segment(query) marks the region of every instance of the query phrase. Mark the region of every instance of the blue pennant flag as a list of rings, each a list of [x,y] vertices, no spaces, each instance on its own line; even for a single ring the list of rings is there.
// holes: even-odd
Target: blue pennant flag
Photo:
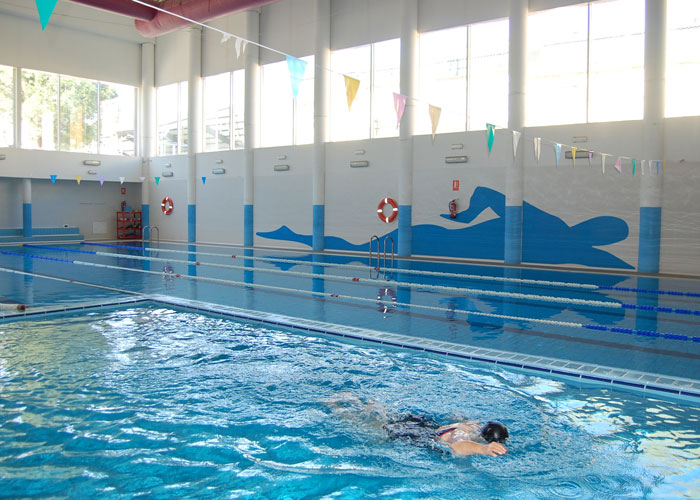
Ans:
[[[289,56],[286,57],[290,74],[292,89],[293,98],[296,99],[299,91],[299,87],[303,79],[303,77],[307,63],[306,61]]]
[[[156,176],[155,179],[156,185],[158,185],[160,180],[160,177]]]
[[[50,175],[51,180],[52,184],[55,184],[57,177],[57,175]]]
[[[206,178],[204,175],[202,178],[203,184],[207,183],[206,182]]]
[[[57,4],[58,0],[35,0],[39,14],[42,30],[45,30],[46,26],[47,26],[51,16]]]

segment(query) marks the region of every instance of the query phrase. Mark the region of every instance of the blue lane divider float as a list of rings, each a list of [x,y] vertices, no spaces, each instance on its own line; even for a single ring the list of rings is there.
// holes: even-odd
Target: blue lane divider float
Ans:
[[[598,289],[603,290],[620,291],[625,292],[642,293],[657,294],[661,295],[678,296],[696,297],[700,297],[700,293],[692,292],[685,292],[666,290],[652,289],[634,288],[611,286],[598,286]]]
[[[608,327],[600,325],[586,325],[579,323],[548,320],[533,318],[509,316],[490,313],[483,313],[476,311],[457,310],[449,312],[462,312],[468,315],[486,316],[497,318],[539,323],[600,331],[629,334],[683,341],[689,341],[700,343],[700,337],[696,336],[691,337],[687,335],[643,330],[639,330],[616,327]],[[162,274],[157,272],[84,262],[32,254],[25,254],[14,252],[0,251],[0,254],[31,258],[75,264],[156,274]],[[182,278],[225,283],[236,285],[254,286],[247,283],[243,283],[227,280],[186,275]],[[447,311],[447,309],[433,306],[424,306],[413,304],[396,304],[408,307]],[[364,298],[327,293],[320,294],[335,298],[344,298],[363,301],[369,300]],[[256,285],[265,288],[287,290],[294,290],[275,286]],[[41,246],[45,249],[54,249],[60,251],[65,249]],[[97,252],[77,251],[77,252],[97,255]],[[295,290],[302,293],[312,293],[302,290]],[[31,245],[36,248],[40,245]]]

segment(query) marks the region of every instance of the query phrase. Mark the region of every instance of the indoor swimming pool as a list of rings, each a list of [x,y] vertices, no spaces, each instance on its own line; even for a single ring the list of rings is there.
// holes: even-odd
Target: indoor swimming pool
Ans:
[[[55,317],[0,324],[0,473],[3,496],[130,498],[134,496],[217,498],[508,498],[517,499],[562,498],[695,498],[700,494],[697,462],[700,458],[700,410],[694,406],[596,387],[580,387],[495,366],[478,365],[431,354],[345,341],[211,315],[203,315],[155,304],[137,304],[109,310],[99,309]],[[376,420],[406,413],[429,415],[439,421],[499,419],[509,427],[508,454],[495,458],[479,456],[457,458],[438,450],[389,439]]]

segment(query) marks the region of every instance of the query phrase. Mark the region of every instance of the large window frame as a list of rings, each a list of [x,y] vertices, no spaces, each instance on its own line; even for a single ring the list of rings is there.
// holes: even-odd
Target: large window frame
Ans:
[[[156,88],[156,119],[157,141],[157,156],[167,156],[188,154],[188,129],[189,125],[188,120],[188,82],[184,81],[166,85],[160,86]],[[174,117],[174,122],[170,120],[166,122],[161,121],[164,109],[172,108],[172,102],[176,102]],[[170,143],[170,152],[164,149],[169,145],[165,141],[172,130],[176,131],[175,142]],[[164,95],[171,90],[174,91],[174,96]],[[165,105],[166,96],[171,106]],[[174,125],[174,127],[167,128],[167,132],[163,133],[168,125]]]
[[[667,0],[667,40],[665,78],[666,84],[665,107],[665,117],[700,116],[700,95],[697,90],[697,83],[700,78],[700,53],[697,49],[700,44],[700,3],[696,0]]]
[[[204,78],[203,87],[203,99],[204,151],[209,152],[244,149],[245,139],[245,69],[208,76]],[[218,106],[211,106],[210,97],[213,91],[208,87],[222,77],[226,77],[228,87],[227,91],[228,105],[228,111],[225,115],[226,123],[222,123],[222,111],[226,109],[225,105],[211,114],[209,107],[213,110]],[[228,127],[228,140],[224,142],[218,139],[221,126]],[[214,134],[212,139],[210,132]]]

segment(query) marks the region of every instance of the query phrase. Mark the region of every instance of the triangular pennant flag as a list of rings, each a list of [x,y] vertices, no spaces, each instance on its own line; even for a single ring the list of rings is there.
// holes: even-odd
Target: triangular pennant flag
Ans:
[[[660,161],[656,161],[656,174],[658,177],[659,173]]]
[[[121,184],[123,184],[125,180],[125,177],[119,177],[120,183]]]
[[[636,172],[636,159],[632,159],[632,175],[634,176]]]
[[[346,92],[348,107],[349,112],[353,103],[359,89],[360,81],[347,75],[343,75],[345,82]]]
[[[223,44],[230,40],[233,37],[231,36],[233,35],[227,33],[223,34],[223,35],[220,43]]]
[[[573,147],[572,145],[571,149],[573,166],[574,168],[576,164],[576,157],[577,147]]]
[[[156,176],[155,179],[156,185],[158,185],[160,180],[160,177]]]
[[[555,157],[555,161],[557,166],[558,166],[560,161],[561,155],[561,151],[562,145],[558,143],[554,143]]]
[[[237,58],[240,58],[243,39],[239,38],[236,38],[235,47],[236,54]]]
[[[307,63],[307,62],[300,59],[289,56],[287,56],[287,62],[291,80],[293,100],[294,98],[295,100],[298,94],[300,85],[303,79],[303,77]]]
[[[492,150],[495,136],[494,137],[494,133],[495,125],[487,123],[486,125],[487,131],[487,142],[489,154]]]
[[[51,183],[54,184],[55,184],[57,177],[57,175],[50,175]]]
[[[589,166],[591,166],[593,156],[593,152],[589,150],[588,155]]]
[[[100,186],[102,186],[104,182],[104,177],[102,176],[100,176],[99,179]]]
[[[139,178],[141,182],[144,182],[146,178],[145,177],[141,177]]]
[[[396,127],[399,128],[400,122],[404,113],[406,104],[406,96],[395,93],[393,93],[394,104],[394,108],[397,116],[397,123]]]
[[[80,185],[81,181],[82,177],[81,179],[81,176],[76,176],[76,180],[78,185]]]
[[[646,160],[641,160],[641,175],[645,175],[645,168]]]
[[[45,29],[56,6],[58,0],[35,0],[39,14],[42,30],[46,30]]]
[[[614,166],[619,171],[617,172],[622,173],[621,163],[622,159],[619,155]]]
[[[665,173],[666,161],[664,161],[666,160],[662,161],[662,173]]]
[[[605,171],[605,164],[606,158],[608,155],[609,154],[601,153],[600,154],[601,158],[601,162],[602,172],[604,175]]]
[[[431,120],[432,128],[432,140],[434,141],[439,121],[441,113],[441,108],[429,104],[429,115]]]
[[[536,159],[539,164],[540,159],[541,143],[541,138],[536,136],[533,140],[533,146],[535,159]]]
[[[513,130],[513,152],[514,158],[516,155],[519,142],[521,136],[521,132]]]
[[[206,178],[204,175],[202,178],[203,184],[207,183],[206,182]]]

